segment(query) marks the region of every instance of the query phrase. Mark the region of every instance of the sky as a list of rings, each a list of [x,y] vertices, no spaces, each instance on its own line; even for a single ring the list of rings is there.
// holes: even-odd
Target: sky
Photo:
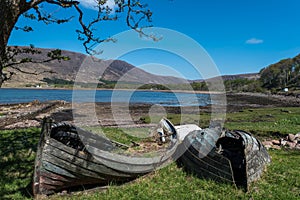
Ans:
[[[223,75],[259,72],[262,68],[286,58],[294,57],[300,53],[300,37],[299,14],[300,0],[184,0],[144,0],[153,14],[152,26],[163,28],[175,34],[179,39],[183,34],[188,41],[194,41],[201,46],[215,65],[219,73]],[[19,45],[24,46],[33,44],[37,47],[48,48],[57,48],[84,53],[84,49],[81,42],[77,40],[75,29],[79,27],[75,16],[69,23],[61,25],[37,23],[20,17],[17,26],[31,25],[35,31],[28,33],[14,30],[9,41],[9,45]],[[191,61],[177,52],[163,50],[155,48],[144,48],[140,50],[132,50],[121,56],[119,58],[153,73],[165,75],[174,75],[179,74],[188,79],[199,79],[204,76],[193,68]],[[100,35],[104,37],[119,35],[130,29],[125,24],[125,14],[121,14],[118,21],[104,23],[97,27]],[[190,42],[186,43],[180,39],[173,41],[173,48],[179,47],[190,54],[194,54],[195,59],[199,54],[198,49],[194,45],[189,46]],[[95,13],[91,5],[92,0],[80,0],[87,18],[92,17]],[[64,10],[45,5],[45,9],[51,10],[59,16],[71,16],[75,14],[73,9]],[[162,40],[169,41],[167,31]],[[130,44],[120,40],[119,45]],[[109,0],[109,5],[113,7],[113,1]],[[103,45],[103,52],[106,48],[110,48]]]

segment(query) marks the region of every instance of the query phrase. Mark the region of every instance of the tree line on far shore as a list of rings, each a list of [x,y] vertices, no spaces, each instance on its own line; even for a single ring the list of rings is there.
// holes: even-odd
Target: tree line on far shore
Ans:
[[[275,64],[269,66],[260,70],[258,78],[254,79],[242,78],[238,76],[235,78],[228,80],[224,80],[225,90],[229,92],[259,92],[280,93],[288,90],[289,92],[296,93],[300,91],[300,54],[294,58],[286,59],[282,60]],[[178,84],[174,85],[170,84],[166,85],[158,84],[146,84],[125,82],[121,82],[104,80],[100,79],[98,85],[97,83],[97,88],[105,88],[112,89],[116,87],[126,89],[133,89],[158,90],[187,90],[202,91],[206,91],[213,87],[208,87],[211,81],[193,81],[188,84]],[[75,82],[66,80],[45,78],[43,81],[49,85],[55,87],[72,87]],[[87,88],[92,86],[87,83],[76,83],[78,87]]]

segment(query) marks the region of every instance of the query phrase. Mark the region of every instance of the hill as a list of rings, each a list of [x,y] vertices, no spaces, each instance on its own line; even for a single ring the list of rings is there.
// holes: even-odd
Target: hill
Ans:
[[[300,86],[300,54],[292,58],[284,59],[278,62],[261,69],[259,73],[254,73],[231,75],[224,75],[220,77],[224,80],[226,91],[230,91],[239,92],[241,91],[246,92],[269,92],[281,94],[281,93],[295,95],[299,96]],[[205,88],[205,84],[204,80],[196,80],[191,82],[195,83],[202,84],[200,88]],[[206,80],[213,81],[219,77],[214,77]],[[289,91],[289,93],[286,92]]]
[[[292,58],[284,59],[274,64],[268,66],[268,67],[264,68],[260,71],[262,87],[269,89],[276,90],[281,90],[281,89],[286,87],[292,89],[299,89],[300,87],[300,54]]]
[[[222,78],[224,81],[229,80],[244,79],[252,80],[256,80],[260,78],[260,74],[258,73],[246,73],[248,74],[244,74],[228,75],[223,75]]]
[[[72,86],[75,80],[86,85],[84,86],[90,86],[86,83],[96,82],[101,84],[108,88],[114,87],[114,84],[120,83],[129,85],[133,83],[138,84],[147,84],[148,88],[153,88],[152,84],[167,85],[175,85],[179,89],[185,89],[184,86],[187,81],[180,78],[169,76],[162,76],[151,74],[124,61],[120,60],[101,60],[79,53],[68,51],[62,51],[62,54],[70,59],[66,61],[55,61],[36,63],[25,63],[18,66],[24,71],[33,72],[37,75],[23,73],[10,69],[8,73],[13,72],[14,74],[10,80],[2,85],[5,87],[32,87],[40,85],[44,87],[51,85],[67,85]],[[261,92],[265,91],[280,92],[283,88],[287,88],[291,91],[299,90],[300,86],[300,53],[297,57],[285,59],[264,68],[258,73],[254,73],[231,75],[225,75],[221,76],[227,91]],[[203,80],[189,80],[194,90],[208,90],[205,81]],[[42,53],[30,55],[33,60],[45,60],[50,49],[37,49]],[[20,54],[17,59],[22,59],[28,57],[28,54]],[[212,82],[216,77],[207,80]],[[79,73],[80,71],[80,77],[75,78]],[[165,89],[163,86],[156,89]]]
[[[246,74],[242,74],[226,75],[222,75],[221,78],[225,81],[230,81],[238,79],[256,80],[258,80],[260,78],[260,74],[258,73],[244,73]],[[206,80],[207,82],[207,80],[212,81],[215,79],[219,78],[221,76],[216,76],[218,77],[215,77],[207,79]],[[200,79],[198,80],[194,80],[191,82],[204,82],[205,80],[204,79]]]
[[[68,82],[74,82],[79,71],[81,76],[80,81],[87,82],[94,76],[95,80],[101,80],[103,83],[112,81],[115,82],[119,81],[131,83],[152,84],[178,84],[187,82],[183,79],[170,76],[162,76],[151,74],[124,61],[118,60],[101,60],[79,53],[63,50],[62,54],[70,59],[66,61],[53,61],[41,63],[28,63],[20,64],[19,66],[23,71],[34,72],[36,75],[21,73],[13,69],[6,70],[9,72],[13,72],[14,74],[10,80],[3,84],[3,87],[23,87],[33,85],[47,85],[46,80],[62,80]],[[18,55],[18,60],[29,56],[34,60],[45,60],[47,57],[47,53],[52,49],[38,49],[41,53],[32,55],[24,54]]]

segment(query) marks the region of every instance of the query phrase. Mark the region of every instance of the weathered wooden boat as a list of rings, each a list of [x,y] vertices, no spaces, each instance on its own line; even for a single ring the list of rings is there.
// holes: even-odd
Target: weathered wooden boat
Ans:
[[[165,141],[170,141],[165,146],[164,151],[160,152],[156,155],[149,157],[136,155],[132,156],[122,154],[122,145],[112,141],[101,135],[92,133],[69,124],[63,123],[53,123],[50,119],[46,119],[43,123],[35,164],[33,184],[33,195],[47,195],[74,187],[93,184],[101,184],[105,185],[111,182],[117,183],[131,180],[155,170],[167,164],[172,161],[172,157],[177,147],[177,134],[175,128],[168,120],[164,119],[159,123],[162,125],[158,134],[160,140],[162,134]]]
[[[212,128],[197,130],[192,131],[186,136],[181,144],[178,148],[177,154],[181,155],[177,162],[187,171],[199,177],[217,181],[231,183],[240,188],[247,190],[250,184],[260,178],[267,164],[271,161],[268,153],[260,141],[247,132],[238,130],[234,131],[223,131]]]

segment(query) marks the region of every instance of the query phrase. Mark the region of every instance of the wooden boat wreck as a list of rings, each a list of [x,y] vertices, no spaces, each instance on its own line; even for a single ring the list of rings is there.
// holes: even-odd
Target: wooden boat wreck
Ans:
[[[47,195],[64,190],[80,186],[95,185],[106,185],[112,182],[117,183],[121,183],[132,180],[167,165],[175,160],[187,171],[192,173],[202,178],[212,179],[218,181],[231,183],[247,190],[250,184],[260,178],[265,167],[270,162],[270,158],[262,143],[249,133],[242,131],[222,131],[213,128],[203,129],[195,125],[185,125],[174,127],[170,121],[166,119],[162,119],[156,132],[155,137],[159,144],[168,142],[164,151],[154,155],[148,156],[122,154],[124,146],[121,144],[110,140],[104,136],[90,132],[69,124],[63,123],[54,123],[49,119],[45,119],[42,128],[35,164],[33,184],[33,193],[35,196],[40,195]]]
[[[168,120],[164,119],[160,122],[161,126],[158,138],[162,138],[162,134],[165,141],[169,141],[164,150],[157,155],[145,157],[136,155],[134,156],[120,154],[123,145],[114,142],[101,135],[92,133],[69,124],[63,123],[53,123],[50,119],[46,119],[43,124],[35,164],[33,184],[33,192],[34,196],[41,195],[47,195],[74,187],[93,184],[101,184],[106,185],[111,182],[115,183],[129,181],[153,171],[163,166],[172,161],[172,157],[176,150],[177,146],[177,134],[175,128]]]
[[[250,184],[260,178],[267,164],[271,161],[268,153],[260,141],[247,132],[238,130],[234,131],[222,131],[212,128],[197,130],[192,131],[186,136],[181,144],[178,148],[177,154],[181,155],[177,161],[186,171],[196,175],[196,176],[221,182],[231,183],[247,191]]]

